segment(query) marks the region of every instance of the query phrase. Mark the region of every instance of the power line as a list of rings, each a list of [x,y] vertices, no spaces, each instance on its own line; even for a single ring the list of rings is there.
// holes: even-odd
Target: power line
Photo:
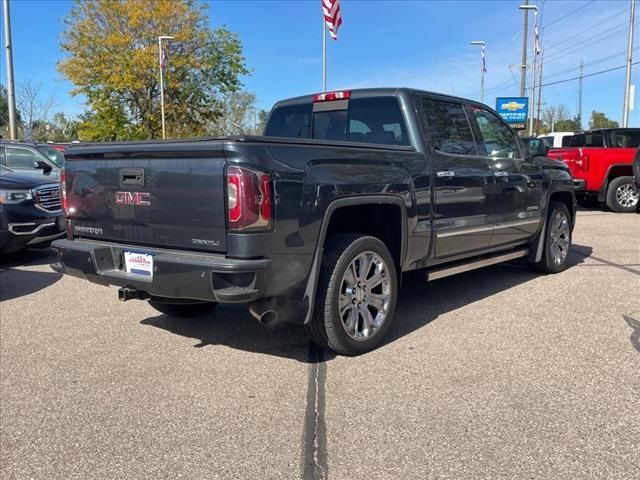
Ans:
[[[619,56],[622,56],[626,54],[626,50],[623,50],[611,55],[608,55],[589,62],[584,63],[584,67],[596,65],[604,62],[612,60]],[[558,77],[576,70],[580,67],[575,66],[565,70],[554,72],[547,77]],[[640,50],[640,47],[636,47],[633,51],[635,52]]]
[[[545,62],[553,62],[591,46],[601,42],[617,35],[624,32],[628,27],[624,26],[616,28],[618,29],[601,38],[593,39],[585,43],[584,43],[570,47],[563,51],[559,51],[552,55],[550,59],[545,60]],[[599,37],[602,33],[593,37]]]
[[[626,12],[630,8],[626,7],[625,8],[604,19],[598,21],[579,31],[568,37],[566,37],[561,40],[554,42],[551,46],[547,46],[547,52],[552,49],[554,49],[569,41],[575,40],[576,37],[579,37],[586,33],[590,34],[594,28],[597,28],[608,22],[613,19],[620,19],[622,14]],[[616,28],[621,25],[627,25],[629,22],[624,22],[611,28]]]
[[[585,4],[575,10],[564,15],[544,26],[543,29],[547,28],[559,22],[565,18],[579,11],[588,6],[596,1],[597,0],[591,0]]]
[[[585,78],[594,76],[614,71],[626,68],[626,64],[621,66],[612,68],[584,75],[571,78],[544,84],[541,86],[550,86],[573,81],[578,80],[581,78]],[[632,63],[631,65],[640,64],[640,60]]]

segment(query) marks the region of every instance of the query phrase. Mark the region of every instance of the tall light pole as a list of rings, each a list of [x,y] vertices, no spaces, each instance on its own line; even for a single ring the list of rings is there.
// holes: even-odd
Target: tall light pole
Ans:
[[[169,40],[175,38],[172,36],[158,36],[159,56],[160,83],[160,93],[161,115],[162,134],[162,138],[166,139],[165,122],[164,99],[164,94],[163,71],[166,63],[163,57],[162,40]]]
[[[631,76],[633,48],[635,9],[635,0],[631,0],[631,8],[628,39],[628,46],[626,66],[625,89],[624,105],[623,110],[622,127],[628,127],[629,113],[631,106]]]
[[[5,44],[7,76],[7,95],[8,105],[9,127],[9,133],[10,139],[14,140],[17,139],[17,122],[15,94],[15,88],[13,72],[13,60],[10,21],[10,11],[9,0],[3,0],[4,16]]]
[[[484,41],[473,41],[469,43],[472,45],[481,46],[481,56],[482,60],[481,71],[481,103],[484,103],[484,78],[486,71],[486,63],[485,52],[486,46]]]
[[[528,0],[523,0],[526,2],[518,8],[524,10],[523,33],[522,37],[523,41],[522,50],[521,70],[520,91],[520,96],[524,98],[525,92],[526,75],[527,63],[527,48],[528,26]]]
[[[523,44],[523,61],[521,79],[521,96],[524,96],[525,88],[527,62],[526,57],[527,56],[526,49],[528,22],[528,13],[530,10],[534,11],[534,17],[537,22],[537,6],[528,4],[528,0],[525,0],[525,4],[519,6],[519,9],[524,10],[524,21]],[[532,105],[534,105],[535,85],[535,75],[537,43],[534,39],[533,45],[532,60],[532,73],[530,89],[531,91],[529,102],[528,115],[529,113],[529,136],[533,135],[533,129],[534,119]]]

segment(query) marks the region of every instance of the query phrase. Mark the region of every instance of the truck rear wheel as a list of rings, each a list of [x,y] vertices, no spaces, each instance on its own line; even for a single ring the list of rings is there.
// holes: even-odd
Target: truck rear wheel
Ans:
[[[153,300],[149,300],[149,305],[159,312],[170,316],[182,318],[189,318],[204,315],[214,310],[218,304],[214,302],[171,302],[163,300]]]
[[[606,196],[606,203],[609,209],[615,212],[635,212],[637,208],[640,194],[634,183],[633,177],[629,176],[624,176],[622,177],[617,177],[609,183]]]
[[[322,347],[343,355],[358,355],[374,349],[380,342],[391,324],[397,300],[398,281],[393,258],[384,243],[375,237],[353,234],[334,236],[328,243],[323,259],[318,285],[314,315],[306,328],[313,342]]]
[[[537,270],[546,273],[558,273],[566,269],[568,265],[568,260],[572,237],[571,217],[568,208],[564,203],[557,201],[552,201],[550,203],[544,231],[544,241],[541,261],[534,264]]]

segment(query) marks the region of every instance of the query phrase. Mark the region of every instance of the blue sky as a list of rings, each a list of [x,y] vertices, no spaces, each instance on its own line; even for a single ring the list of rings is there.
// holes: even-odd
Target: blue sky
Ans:
[[[409,86],[479,99],[480,51],[468,43],[474,39],[487,42],[487,66],[485,102],[493,106],[496,96],[510,96],[519,94],[519,69],[522,40],[522,13],[518,10],[519,0],[483,1],[396,1],[342,0],[343,24],[336,42],[328,40],[328,89],[376,86]],[[277,99],[321,91],[321,21],[320,0],[260,1],[208,1],[212,27],[226,25],[240,36],[251,75],[243,80],[247,88],[256,93],[260,108],[269,109]],[[543,84],[578,76],[580,62],[585,61],[584,74],[625,65],[630,0],[547,0],[542,14],[543,38],[546,58]],[[28,78],[42,85],[42,89],[55,98],[56,110],[76,114],[83,110],[82,99],[69,96],[72,86],[56,71],[56,63],[63,55],[59,43],[64,18],[72,2],[60,0],[11,0],[15,78],[18,86]],[[583,108],[585,119],[593,109],[603,111],[611,118],[621,121],[625,71],[620,70],[584,79]],[[544,87],[543,102],[547,105],[564,104],[573,115],[578,111],[578,81]],[[640,126],[640,91],[637,107],[630,115],[630,126]],[[632,82],[637,83],[640,73],[640,64],[634,68]],[[2,54],[0,78],[5,83],[6,71]],[[640,59],[640,42],[635,41],[639,48],[634,57]],[[541,1],[531,2],[541,8]]]

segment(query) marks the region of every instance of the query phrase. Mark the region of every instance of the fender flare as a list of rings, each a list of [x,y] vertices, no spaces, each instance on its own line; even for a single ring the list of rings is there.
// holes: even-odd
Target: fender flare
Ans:
[[[359,196],[340,198],[333,201],[328,206],[324,215],[307,283],[304,294],[303,304],[307,307],[307,312],[305,317],[304,324],[308,324],[312,317],[314,312],[316,291],[324,249],[327,232],[333,213],[340,208],[361,205],[395,205],[400,208],[401,216],[401,238],[400,269],[404,262],[407,248],[407,228],[408,230],[406,206],[401,197],[393,195],[363,195]]]

